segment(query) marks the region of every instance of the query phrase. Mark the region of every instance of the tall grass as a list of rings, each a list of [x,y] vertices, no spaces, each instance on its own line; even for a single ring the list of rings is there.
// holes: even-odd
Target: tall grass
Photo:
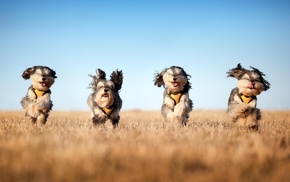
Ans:
[[[113,129],[109,122],[105,126],[95,127],[91,121],[89,112],[68,112],[52,111],[46,126],[33,126],[25,120],[23,112],[10,112],[4,111],[0,112],[0,181],[116,181],[120,182],[131,181],[238,181],[288,181],[290,177],[290,111],[264,111],[259,131],[255,132],[229,122],[225,111],[205,110],[196,110],[191,113],[189,124],[185,127],[180,126],[176,123],[165,123],[159,111],[122,111],[119,128]]]

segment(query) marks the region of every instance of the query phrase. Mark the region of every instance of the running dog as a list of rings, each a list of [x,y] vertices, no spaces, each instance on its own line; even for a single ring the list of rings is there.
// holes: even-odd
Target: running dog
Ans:
[[[261,118],[261,114],[260,109],[256,108],[257,102],[257,97],[261,92],[266,91],[270,88],[270,83],[262,77],[266,75],[254,67],[250,67],[252,70],[248,70],[242,67],[240,63],[235,68],[231,69],[227,72],[227,77],[235,77],[238,81],[238,86],[232,90],[230,96],[228,100],[228,106],[227,113],[234,123],[235,122],[240,121],[240,123],[245,125],[250,128],[254,130],[258,130],[259,126],[259,121]]]
[[[177,122],[185,126],[189,118],[189,114],[193,107],[192,101],[189,97],[189,90],[191,89],[191,85],[189,81],[190,76],[184,70],[184,69],[178,66],[171,66],[170,68],[166,68],[161,72],[155,74],[154,85],[158,87],[162,86],[165,88],[163,96],[163,101],[161,109],[161,113],[166,120],[170,122]]]
[[[120,97],[119,92],[122,86],[123,80],[123,75],[122,71],[117,70],[112,72],[110,76],[110,80],[106,80],[106,73],[100,69],[96,69],[96,75],[89,75],[93,80],[89,86],[94,92],[88,96],[87,102],[92,111],[92,122],[97,125],[100,124],[104,124],[109,119],[115,128],[118,124],[120,119],[119,113],[121,109],[122,105],[122,100]]]
[[[22,97],[21,104],[22,106],[25,111],[25,116],[29,118],[29,119],[33,124],[37,123],[38,124],[44,125],[46,122],[53,105],[51,99],[50,101],[51,92],[50,87],[54,84],[56,76],[56,72],[48,67],[44,66],[34,66],[32,67],[27,69],[23,72],[22,76],[25,80],[30,79],[32,80],[32,84],[28,89],[27,95],[23,98]]]

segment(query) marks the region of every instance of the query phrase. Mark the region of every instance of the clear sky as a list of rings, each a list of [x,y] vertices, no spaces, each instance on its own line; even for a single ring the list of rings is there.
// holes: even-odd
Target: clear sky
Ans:
[[[240,63],[246,68],[253,66],[259,69],[266,74],[265,79],[271,83],[271,88],[267,91],[258,96],[258,107],[262,109],[290,109],[289,89],[290,67],[290,1],[284,0],[254,0],[220,1],[170,0],[118,1],[106,0],[102,1],[92,0],[29,0],[23,1],[8,0],[0,2],[0,64],[1,80],[0,110],[21,110],[20,99],[24,97],[32,81],[22,79],[21,74],[26,68],[36,65],[48,66],[56,71],[58,77],[52,87],[52,98],[55,110],[90,110],[85,101],[92,90],[87,88],[92,79],[87,74],[94,74],[96,68],[101,68],[109,74],[116,69],[124,70],[124,83],[120,94],[123,100],[123,110],[136,109],[152,110],[160,109],[162,101],[163,89],[153,85],[154,73],[162,71],[166,67],[174,65],[183,67],[187,73],[191,75],[192,90],[190,90],[190,96],[194,103],[194,109],[226,109],[230,90],[238,84],[235,78],[226,78],[226,72]]]

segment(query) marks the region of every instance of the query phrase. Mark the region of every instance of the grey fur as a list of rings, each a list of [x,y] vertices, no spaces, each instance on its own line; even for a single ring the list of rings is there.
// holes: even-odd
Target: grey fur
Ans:
[[[163,71],[159,73],[155,73],[154,84],[155,86],[159,87],[163,86],[165,89],[163,95],[163,102],[161,108],[161,113],[165,119],[169,122],[177,122],[183,125],[187,124],[189,118],[189,114],[193,107],[193,103],[189,96],[189,90],[191,89],[191,85],[189,81],[190,76],[184,70],[184,69],[178,66],[171,66],[171,67],[163,69]],[[173,97],[175,95],[180,95],[178,103],[176,101]],[[173,83],[176,83],[174,87]]]
[[[97,125],[99,124],[103,124],[108,120],[110,120],[114,127],[116,127],[120,121],[120,117],[119,113],[122,107],[122,100],[119,94],[119,92],[122,86],[123,80],[123,75],[122,71],[117,70],[113,72],[110,76],[110,80],[106,80],[106,74],[103,70],[99,69],[96,70],[96,75],[92,76],[93,75],[88,75],[93,78],[93,80],[89,87],[93,90],[93,93],[88,96],[87,102],[90,107],[92,111],[92,122]],[[101,106],[101,99],[104,97],[101,95],[109,95],[105,97],[110,101],[105,101],[110,103],[111,104],[105,106]],[[112,111],[108,114],[107,112],[106,114],[106,108]],[[98,87],[101,85],[103,87]]]
[[[257,69],[252,67],[251,66],[252,70],[248,70],[242,67],[239,63],[235,68],[231,69],[227,72],[227,76],[236,78],[238,81],[238,87],[234,88],[231,92],[228,100],[228,104],[227,113],[233,122],[238,122],[248,126],[250,129],[258,130],[259,126],[259,122],[261,119],[261,111],[257,107],[257,96],[263,91],[267,91],[270,87],[270,83],[263,78],[264,74]]]
[[[56,77],[56,72],[49,68],[50,67],[42,66],[34,66],[30,68],[28,68],[23,72],[22,76],[25,80],[30,79],[32,80],[32,84],[28,89],[26,96],[22,98],[21,103],[22,106],[25,111],[25,115],[33,124],[37,123],[42,125],[46,123],[50,112],[53,106],[53,104],[51,100],[50,99],[51,92],[50,88],[53,84]],[[40,94],[42,95],[37,95],[38,92],[42,93]]]

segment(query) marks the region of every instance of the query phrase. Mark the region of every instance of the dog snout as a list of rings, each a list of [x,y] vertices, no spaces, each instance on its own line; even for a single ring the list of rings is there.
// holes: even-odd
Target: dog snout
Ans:
[[[257,81],[253,81],[249,82],[251,83],[253,87],[255,86],[256,82]]]
[[[42,81],[46,81],[46,77],[44,77],[43,76]]]
[[[110,89],[106,88],[105,87],[104,92],[108,92],[109,90]]]
[[[175,81],[178,79],[175,77],[172,79]]]

